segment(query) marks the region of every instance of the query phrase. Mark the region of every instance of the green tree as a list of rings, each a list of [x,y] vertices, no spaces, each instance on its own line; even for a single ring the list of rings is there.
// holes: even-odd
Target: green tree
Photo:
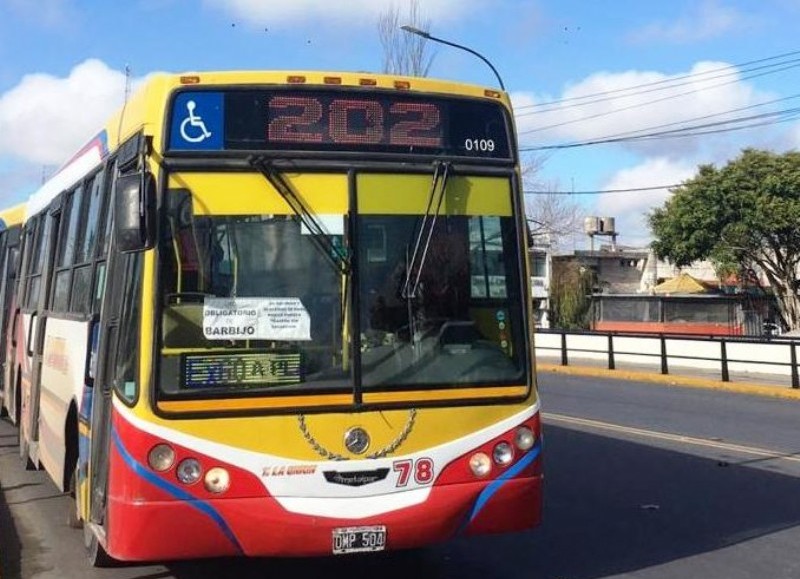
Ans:
[[[553,327],[564,329],[589,329],[591,324],[591,295],[594,284],[594,275],[592,271],[575,262],[558,263],[554,261],[550,290],[550,300],[551,320]]]
[[[791,330],[800,327],[800,304],[797,279],[800,256],[800,152],[777,154],[767,151],[748,149],[721,169],[708,165],[701,166],[696,176],[673,190],[671,198],[649,215],[649,223],[655,239],[652,245],[657,254],[680,266],[702,259],[710,259],[721,272],[745,271],[754,265],[761,269],[769,281],[784,322]]]

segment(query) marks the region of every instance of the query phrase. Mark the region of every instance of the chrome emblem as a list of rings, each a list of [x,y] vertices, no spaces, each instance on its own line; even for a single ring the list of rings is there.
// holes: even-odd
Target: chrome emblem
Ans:
[[[367,432],[362,427],[353,427],[346,432],[344,438],[344,442],[347,449],[354,454],[362,454],[369,448],[370,442],[370,438]]]

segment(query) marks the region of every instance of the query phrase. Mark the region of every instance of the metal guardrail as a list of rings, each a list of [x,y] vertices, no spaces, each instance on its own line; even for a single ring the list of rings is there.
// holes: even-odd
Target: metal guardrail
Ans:
[[[570,353],[607,354],[607,369],[616,370],[616,357],[624,355],[643,357],[660,358],[661,374],[669,374],[670,360],[689,360],[718,363],[721,381],[730,382],[730,373],[729,368],[731,363],[771,365],[789,367],[792,389],[800,389],[800,373],[798,369],[797,348],[797,341],[791,338],[773,337],[710,336],[681,334],[667,334],[587,331],[551,329],[537,329],[536,334],[552,334],[561,335],[559,347],[536,345],[536,349],[560,351],[561,366],[569,366]],[[789,353],[789,362],[759,360],[732,358],[728,355],[728,344],[748,344],[769,345],[776,348],[787,348]],[[701,341],[719,344],[719,357],[695,356],[684,354],[670,354],[667,347],[668,341]],[[645,338],[649,340],[660,340],[660,353],[655,353],[626,351],[615,348],[615,338]],[[568,348],[567,336],[607,336],[607,347],[603,349],[575,348]]]

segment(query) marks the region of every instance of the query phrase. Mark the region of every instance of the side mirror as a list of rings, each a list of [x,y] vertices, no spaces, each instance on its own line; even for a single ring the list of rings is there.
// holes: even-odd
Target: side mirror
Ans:
[[[114,230],[117,248],[122,252],[138,252],[153,247],[155,227],[155,181],[151,173],[135,173],[118,177],[116,182],[114,202]]]

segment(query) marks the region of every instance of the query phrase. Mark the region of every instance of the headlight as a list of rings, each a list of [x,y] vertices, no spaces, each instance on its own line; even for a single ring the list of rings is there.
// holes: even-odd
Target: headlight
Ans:
[[[175,451],[168,445],[163,443],[155,446],[151,449],[148,455],[148,462],[150,467],[157,472],[164,472],[168,470],[173,466],[175,459]]]
[[[219,467],[214,467],[207,472],[204,479],[204,487],[210,492],[217,494],[225,492],[230,487],[230,475],[226,469]]]
[[[177,468],[177,477],[180,482],[188,485],[196,483],[200,478],[202,471],[201,464],[195,459],[189,458],[180,462]]]
[[[474,475],[479,477],[483,477],[489,474],[492,468],[491,459],[485,453],[479,452],[472,456],[469,461],[469,465]]]
[[[504,442],[500,442],[494,447],[493,454],[493,458],[495,463],[501,466],[505,466],[511,463],[514,457],[514,450],[510,443]]]
[[[521,451],[526,451],[533,447],[536,441],[536,438],[532,430],[526,426],[521,426],[516,430],[515,437],[515,444]]]

